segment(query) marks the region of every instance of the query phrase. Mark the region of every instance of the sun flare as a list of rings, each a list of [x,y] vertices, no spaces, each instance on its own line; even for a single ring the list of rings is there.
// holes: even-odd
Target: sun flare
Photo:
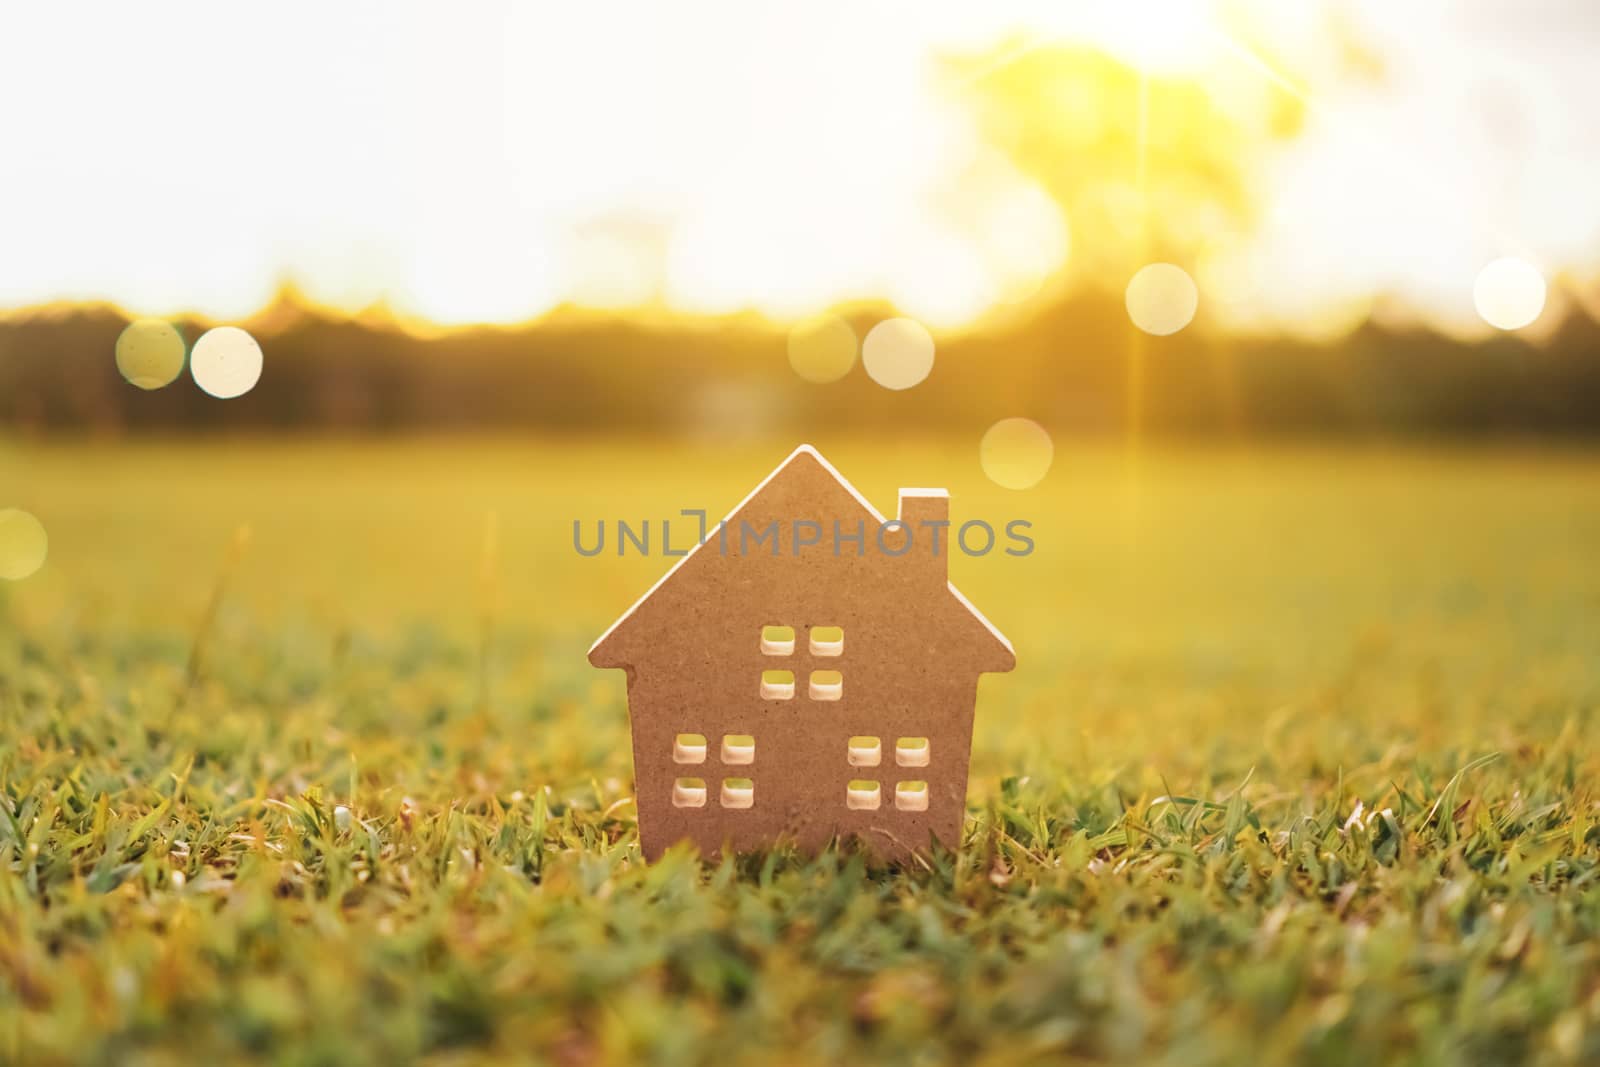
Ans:
[[[0,310],[77,300],[110,300],[135,315],[246,318],[287,282],[317,305],[352,312],[380,304],[404,319],[443,325],[525,322],[562,305],[701,316],[753,311],[788,325],[856,301],[881,301],[937,330],[963,329],[1075,284],[1114,290],[1143,261],[1191,256],[1203,288],[1224,261],[1254,284],[1214,294],[1227,328],[1338,332],[1379,293],[1396,297],[1443,331],[1481,333],[1467,273],[1509,244],[1553,266],[1596,267],[1600,204],[1568,178],[1592,158],[1591,71],[1564,50],[1510,55],[1502,33],[1453,16],[1434,21],[1392,5],[1151,0],[1073,5],[1031,0],[901,11],[830,2],[779,12],[699,0],[672,11],[640,8],[623,25],[606,9],[488,3],[465,9],[368,9],[293,1],[270,23],[229,6],[185,0],[159,8],[91,4],[92,34],[78,9],[26,4],[11,15],[0,92],[12,102],[12,156],[1,182]]]

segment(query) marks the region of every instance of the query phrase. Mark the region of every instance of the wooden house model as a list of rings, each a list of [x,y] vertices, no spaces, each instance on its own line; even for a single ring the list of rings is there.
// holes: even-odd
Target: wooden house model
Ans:
[[[693,840],[703,852],[752,849],[786,839],[813,850],[838,835],[859,835],[880,853],[892,856],[929,845],[930,836],[954,848],[960,839],[979,674],[1009,671],[1016,665],[1011,644],[947,580],[953,536],[946,490],[901,489],[897,520],[887,520],[811,446],[800,446],[600,638],[588,653],[593,666],[626,670],[641,844],[646,857],[655,858],[676,841]]]

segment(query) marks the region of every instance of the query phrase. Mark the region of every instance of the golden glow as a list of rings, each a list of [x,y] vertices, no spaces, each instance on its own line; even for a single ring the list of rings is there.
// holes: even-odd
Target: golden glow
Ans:
[[[14,4],[0,76],[11,144],[0,207],[0,310],[66,300],[106,299],[141,315],[244,319],[289,283],[315,304],[354,313],[381,303],[404,322],[448,325],[521,322],[565,304],[656,314],[716,315],[750,310],[788,324],[854,301],[883,301],[934,329],[965,329],[1051,287],[1113,287],[1156,252],[1194,265],[1209,306],[1212,275],[1234,279],[1216,301],[1224,327],[1326,333],[1347,329],[1384,292],[1442,331],[1482,333],[1470,273],[1500,248],[1515,247],[1553,270],[1600,264],[1600,201],[1591,195],[1593,67],[1554,34],[1518,34],[1516,4],[1494,14],[1367,0],[1155,0],[932,3],[916,11],[833,0],[779,7],[702,0],[630,10],[625,28],[605,5],[282,3],[266,24],[238,5],[177,0],[158,6],[105,3],[82,5]]]
[[[42,524],[32,514],[16,509],[0,509],[0,579],[19,581],[30,577],[42,567],[48,555],[48,537]]]
[[[209,330],[198,339],[191,355],[191,372],[196,383],[205,393],[220,399],[232,399],[243,395],[255,387],[262,375],[263,355],[260,346],[248,332],[237,327],[225,326]]]
[[[1510,331],[1520,329],[1533,323],[1543,311],[1546,299],[1546,283],[1537,268],[1524,260],[1513,257],[1504,257],[1490,262],[1479,272],[1474,287],[1474,305],[1484,321],[1498,329]]]
[[[829,383],[844,377],[855,364],[858,345],[856,335],[849,325],[837,316],[823,315],[804,320],[791,329],[788,338],[788,352],[791,365],[801,378],[814,383]]]
[[[1160,336],[1176,333],[1192,321],[1198,306],[1198,290],[1192,278],[1180,267],[1167,263],[1153,263],[1141,268],[1128,283],[1125,292],[1125,301],[1129,317],[1137,327],[1147,333]]]
[[[159,319],[140,319],[129,324],[120,335],[115,345],[115,359],[119,371],[128,382],[141,389],[154,390],[168,385],[180,375],[184,367],[185,349],[182,337],[171,324]]]
[[[1121,57],[1152,71],[1182,70],[1204,61],[1216,44],[1214,6],[1209,0],[1119,0],[1114,3],[1085,4],[1085,36]]]
[[[1008,418],[995,423],[985,434],[980,444],[980,461],[985,474],[995,483],[1006,488],[1018,490],[1031,488],[1045,477],[1053,460],[1053,442],[1048,432],[1036,422],[1023,418]]]
[[[894,318],[879,323],[869,331],[862,345],[862,360],[864,368],[873,381],[890,390],[906,390],[922,382],[932,370],[935,357],[935,342],[927,330],[920,323],[908,318]]]

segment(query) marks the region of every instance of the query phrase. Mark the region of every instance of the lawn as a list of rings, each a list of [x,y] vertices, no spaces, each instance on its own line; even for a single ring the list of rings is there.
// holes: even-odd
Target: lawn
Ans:
[[[0,443],[0,506],[26,506],[51,532],[49,566],[0,592],[0,1060],[29,1063],[368,1062],[528,1059],[552,1063],[1457,1063],[1600,1062],[1600,455],[1528,448],[1122,448],[1064,445],[1039,489],[1010,493],[984,481],[971,442],[817,442],[878,506],[892,509],[896,485],[949,484],[954,516],[1033,522],[1034,554],[954,559],[953,579],[1017,645],[1018,671],[982,682],[965,840],[903,868],[884,868],[846,846],[814,858],[782,851],[730,860],[678,852],[646,867],[636,847],[623,677],[585,664],[588,643],[665,569],[661,559],[578,556],[571,523],[729,509],[793,444],[509,441],[249,442],[204,439],[165,443]]]

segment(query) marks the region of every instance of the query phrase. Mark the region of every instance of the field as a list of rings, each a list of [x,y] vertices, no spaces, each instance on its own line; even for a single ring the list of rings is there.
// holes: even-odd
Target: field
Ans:
[[[1528,448],[1062,448],[1041,488],[1013,494],[985,482],[968,442],[817,442],[880,508],[901,484],[949,484],[955,516],[1032,521],[1035,553],[954,560],[953,579],[1016,643],[1019,670],[982,683],[965,842],[895,870],[853,851],[639,862],[622,676],[586,665],[587,644],[665,568],[662,559],[577,556],[571,524],[726,511],[789,446],[525,441],[256,442],[203,439],[165,443],[0,443],[0,506],[26,506],[50,529],[50,565],[0,598],[0,1060],[23,1063],[370,1062],[530,1059],[564,1065],[596,1063],[1455,1063],[1600,1062],[1600,455]]]

